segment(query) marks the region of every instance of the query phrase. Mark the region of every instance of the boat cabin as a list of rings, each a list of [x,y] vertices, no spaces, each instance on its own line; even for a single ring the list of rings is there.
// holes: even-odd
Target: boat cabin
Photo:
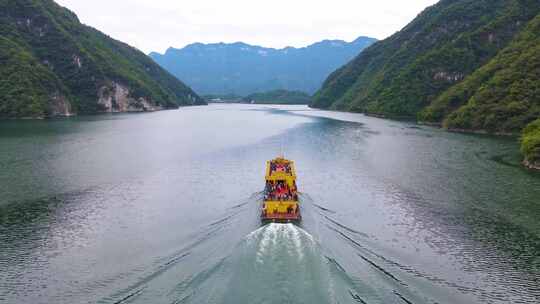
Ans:
[[[264,200],[261,217],[265,221],[285,222],[296,221],[300,219],[300,212],[298,202],[298,195],[296,183],[296,175],[294,162],[280,157],[267,162],[265,180],[266,182],[264,194]]]

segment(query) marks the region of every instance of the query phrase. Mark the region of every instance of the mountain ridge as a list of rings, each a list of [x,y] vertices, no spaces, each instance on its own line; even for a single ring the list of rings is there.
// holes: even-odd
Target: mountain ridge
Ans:
[[[224,41],[207,43],[197,42],[189,43],[183,47],[177,48],[172,46],[166,49],[163,53],[155,51],[149,52],[148,56],[160,55],[164,55],[168,52],[172,52],[184,49],[190,49],[195,47],[206,46],[216,46],[227,45],[231,46],[235,45],[240,46],[248,46],[254,48],[279,51],[292,50],[290,49],[299,50],[304,49],[319,45],[323,45],[329,43],[352,44],[363,44],[365,40],[379,41],[375,38],[373,38],[366,36],[360,36],[355,39],[349,42],[345,40],[339,39],[325,39],[310,44],[306,46],[300,47],[287,46],[280,48],[267,47],[255,44],[251,44],[241,41],[230,42],[230,43]]]
[[[163,54],[152,52],[148,55],[159,64],[177,77],[183,80],[197,91],[203,94],[231,94],[248,95],[252,93],[282,89],[312,93],[318,88],[328,73],[355,56],[376,40],[365,36],[361,36],[350,42],[339,40],[325,40],[313,43],[307,46],[298,48],[293,47],[271,48],[239,42],[229,43],[193,43],[181,48],[168,48]]]

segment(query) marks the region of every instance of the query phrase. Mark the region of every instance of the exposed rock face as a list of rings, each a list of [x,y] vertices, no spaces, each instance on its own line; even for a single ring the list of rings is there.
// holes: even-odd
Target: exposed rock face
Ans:
[[[74,55],[72,56],[73,62],[79,69],[82,67],[82,61],[80,57],[76,55]]]
[[[462,80],[465,76],[465,74],[463,73],[450,73],[442,71],[436,73],[433,78],[435,80],[441,80],[446,81],[452,83],[458,82]]]
[[[117,112],[133,112],[154,111],[161,110],[163,107],[154,105],[153,102],[141,97],[141,98],[136,99],[130,96],[129,88],[121,84],[114,82],[113,81],[111,86],[104,86],[99,89],[98,94],[98,103],[102,108],[104,112],[114,113]]]
[[[533,170],[537,170],[540,171],[540,162],[528,161],[530,160],[525,159],[523,163],[523,165],[529,169]]]
[[[55,93],[51,98],[48,111],[48,115],[53,117],[56,116],[70,116],[74,115],[73,110],[72,112],[72,107],[68,99],[64,96],[58,93]]]

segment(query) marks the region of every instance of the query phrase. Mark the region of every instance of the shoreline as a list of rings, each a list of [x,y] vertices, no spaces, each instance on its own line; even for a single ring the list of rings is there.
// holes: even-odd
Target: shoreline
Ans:
[[[526,168],[533,171],[540,171],[540,163],[536,162],[531,162],[527,159],[525,159],[522,163],[525,168]]]
[[[439,127],[442,129],[449,132],[458,133],[470,134],[485,135],[489,135],[501,137],[514,137],[519,138],[519,133],[503,132],[491,132],[484,130],[463,129],[459,128],[451,128],[445,129],[447,128]]]
[[[392,116],[388,116],[383,114],[377,114],[362,112],[356,112],[340,110],[336,110],[324,109],[312,107],[308,105],[312,109],[326,111],[331,111],[347,113],[355,113],[362,114],[368,117],[390,120],[399,121],[408,121],[413,122],[417,125],[422,125],[437,128],[442,130],[446,132],[455,133],[467,134],[480,135],[513,138],[519,139],[520,135],[519,133],[505,132],[491,132],[484,130],[461,129],[459,128],[444,128],[441,123],[422,121],[417,120],[411,117],[408,119],[393,118]],[[528,160],[524,159],[521,163],[524,169],[535,171],[540,171],[540,163],[532,163]]]
[[[182,108],[191,107],[202,106],[206,106],[209,104],[202,104],[198,105],[185,105],[179,106],[175,108],[156,108],[152,110],[128,111],[108,111],[88,113],[77,113],[61,114],[49,116],[40,116],[10,117],[4,117],[0,116],[0,121],[13,121],[17,120],[22,121],[39,121],[59,119],[65,119],[73,117],[86,116],[93,116],[107,114],[112,114],[110,115],[119,114],[137,114],[158,112],[163,111],[167,111],[178,110]]]
[[[519,138],[520,134],[519,133],[505,132],[491,132],[484,130],[465,129],[457,128],[444,128],[442,123],[435,122],[421,121],[417,120],[413,117],[407,116],[390,116],[383,114],[379,114],[371,113],[340,110],[327,109],[308,107],[311,109],[325,111],[329,111],[345,113],[353,113],[362,114],[368,117],[376,118],[395,121],[406,122],[412,122],[417,125],[426,126],[437,128],[447,132],[454,133],[472,134],[481,135],[488,135],[500,137],[514,137]]]

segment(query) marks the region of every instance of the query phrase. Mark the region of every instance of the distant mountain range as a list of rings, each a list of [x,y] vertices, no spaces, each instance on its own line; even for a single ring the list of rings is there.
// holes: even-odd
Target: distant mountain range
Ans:
[[[267,48],[239,42],[235,43],[191,44],[181,49],[169,48],[164,55],[154,52],[149,55],[160,65],[178,78],[185,82],[200,94],[234,94],[243,95],[280,89],[303,91],[311,94],[319,88],[326,77],[334,70],[356,56],[364,49],[374,43],[377,39],[366,37],[361,37],[349,43],[341,40],[326,40],[301,48],[288,47],[281,49]]]
[[[398,33],[369,47],[353,60],[331,74],[313,98],[312,107],[360,112],[378,115],[404,117],[414,117],[423,122],[439,124],[451,130],[506,134],[515,134],[525,129],[522,138],[522,150],[526,157],[525,163],[530,167],[540,168],[540,0],[443,0],[428,8]]]
[[[186,105],[204,104],[203,100],[192,90],[159,66],[143,53],[88,26],[81,24],[74,13],[51,0],[7,0],[0,3],[0,117],[44,117],[85,113],[141,111],[149,111]]]

